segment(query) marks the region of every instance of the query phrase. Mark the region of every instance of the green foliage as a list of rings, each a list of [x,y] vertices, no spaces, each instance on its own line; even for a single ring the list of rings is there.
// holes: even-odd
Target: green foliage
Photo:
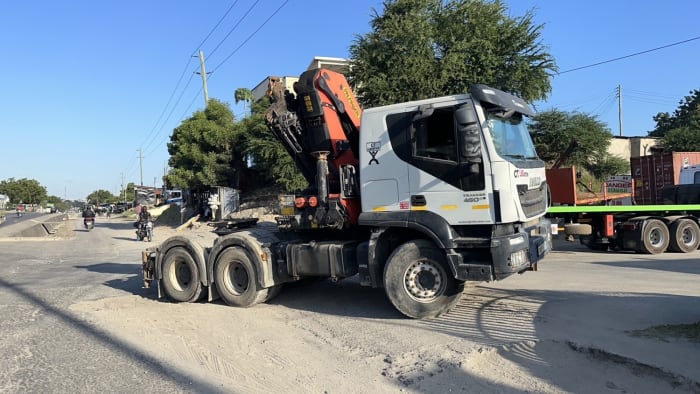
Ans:
[[[113,203],[118,202],[118,197],[114,196],[111,192],[103,189],[98,190],[94,191],[88,195],[86,199],[89,204],[99,205],[107,203]]]
[[[667,151],[700,151],[700,90],[694,90],[679,103],[679,107],[675,110],[673,114],[666,113],[659,113],[653,118],[656,122],[656,127],[653,131],[649,132],[650,136],[663,138],[663,149]]]
[[[584,169],[599,179],[605,179],[610,175],[625,173],[629,173],[629,164],[625,159],[610,155],[607,151],[613,136],[605,124],[598,120],[595,116],[576,112],[570,113],[557,110],[549,110],[538,114],[533,118],[529,127],[538,155],[551,166],[567,151],[572,141],[576,141],[578,147],[571,152],[567,159],[563,161],[562,166],[575,166],[580,169]]]
[[[195,113],[174,130],[168,145],[170,171],[165,177],[166,183],[172,187],[187,189],[199,189],[215,186],[237,186],[237,172],[244,166],[243,148],[238,146],[239,133],[229,105],[214,99],[210,99],[206,109]]]
[[[688,126],[689,127],[680,127],[668,130],[663,139],[663,149],[667,151],[690,152],[700,151],[700,128]]]
[[[46,202],[49,204],[53,204],[53,205],[57,210],[61,211],[65,211],[69,209],[72,205],[68,202],[57,196],[56,196],[51,195],[47,197]]]
[[[483,83],[518,95],[529,101],[545,98],[551,90],[550,75],[558,70],[554,59],[540,42],[543,25],[534,25],[531,10],[521,17],[514,18],[508,17],[508,9],[503,1],[469,0],[386,0],[383,15],[375,14],[371,22],[373,32],[357,37],[350,48],[351,66],[347,76],[355,87],[358,98],[366,107],[467,92],[471,83]]]
[[[649,136],[654,137],[665,137],[669,131],[680,129],[686,132],[700,132],[700,90],[695,90],[690,92],[690,96],[685,96],[683,100],[679,102],[679,106],[672,115],[666,112],[657,114],[653,118],[656,123],[655,129],[649,132]],[[682,150],[689,151],[687,148]]]
[[[19,203],[30,204],[39,204],[47,199],[47,192],[45,187],[41,186],[39,182],[33,179],[24,178],[17,180],[10,178],[6,180],[0,181],[0,194],[4,194],[8,196],[11,203],[15,204]]]
[[[237,90],[236,88],[234,95],[235,103],[237,104],[242,101],[244,104],[244,112],[247,114],[246,106],[254,99],[253,94],[251,90],[247,88],[238,88]]]
[[[279,185],[290,191],[294,190],[305,189],[308,184],[295,165],[293,160],[282,144],[269,130],[264,121],[264,112],[270,106],[266,99],[253,105],[253,114],[241,122],[245,135],[246,154],[251,155],[255,164],[255,168],[264,179]]]
[[[606,154],[596,160],[592,163],[583,167],[592,174],[591,175],[600,180],[607,180],[613,175],[630,174],[630,165],[627,159],[616,156]]]

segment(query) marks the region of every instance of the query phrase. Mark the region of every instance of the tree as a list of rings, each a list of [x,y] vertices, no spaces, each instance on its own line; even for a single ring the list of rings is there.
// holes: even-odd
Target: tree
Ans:
[[[245,153],[252,156],[255,169],[262,178],[279,185],[289,191],[305,189],[309,185],[294,163],[293,159],[282,145],[267,127],[264,120],[264,112],[269,106],[267,99],[253,104],[252,114],[240,123],[245,134],[244,145],[246,146]]]
[[[679,106],[672,115],[666,112],[657,114],[653,118],[656,123],[656,128],[648,133],[650,137],[663,137],[663,148],[667,151],[700,151],[700,90],[694,90],[679,103]]]
[[[39,204],[47,199],[47,193],[46,188],[37,181],[33,179],[24,178],[17,180],[10,178],[6,180],[0,181],[0,194],[4,194],[7,195],[12,203]]]
[[[51,195],[47,197],[46,202],[49,204],[53,204],[53,205],[57,210],[62,211],[67,211],[71,206],[70,202],[63,199],[57,196],[56,196]]]
[[[175,129],[168,144],[168,151],[170,155],[169,164],[171,169],[165,177],[167,184],[175,188],[190,189],[199,189],[215,186],[230,186],[237,187],[237,172],[246,167],[242,152],[243,147],[238,145],[239,134],[229,105],[215,99],[210,99],[205,110],[196,112]]]
[[[236,88],[234,95],[236,105],[237,104],[242,101],[243,101],[244,105],[244,114],[248,114],[246,110],[246,105],[250,103],[253,99],[253,94],[251,90],[246,88],[238,88],[237,90]]]
[[[88,203],[97,205],[101,205],[107,203],[114,203],[118,201],[118,197],[114,196],[111,192],[103,189],[98,190],[94,191],[87,196]]]
[[[539,42],[543,25],[533,25],[533,13],[529,11],[521,17],[512,18],[507,15],[508,9],[502,0],[386,0],[383,15],[375,14],[371,22],[372,31],[356,38],[350,49],[351,66],[347,75],[363,105],[372,106],[467,92],[471,83],[483,83],[515,94],[529,101],[545,98],[551,90],[550,77],[557,69],[554,59]]]
[[[529,128],[538,155],[551,166],[569,147],[573,140],[577,143],[577,147],[562,164],[566,166],[574,166],[587,171],[600,180],[606,179],[611,175],[629,172],[629,164],[625,159],[610,155],[607,151],[613,136],[610,130],[594,116],[577,112],[569,113],[552,109],[538,114],[533,118]]]

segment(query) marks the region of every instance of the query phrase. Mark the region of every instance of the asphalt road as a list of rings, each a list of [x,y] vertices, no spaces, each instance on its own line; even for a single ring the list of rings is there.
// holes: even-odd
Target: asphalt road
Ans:
[[[17,216],[16,211],[6,211],[5,216],[6,214],[6,222],[1,226],[9,226],[20,223],[39,218],[39,217],[47,215],[43,213],[29,212],[22,214],[22,216]]]
[[[627,336],[624,332],[660,324],[692,323],[700,320],[700,253],[655,255],[592,253],[579,245],[561,244],[540,266],[539,271],[470,289],[454,312],[440,319],[422,322],[405,319],[392,309],[380,291],[360,288],[352,281],[341,283],[341,288],[329,282],[307,289],[284,290],[265,310],[273,316],[300,314],[313,317],[304,323],[305,329],[318,320],[341,327],[355,324],[367,334],[390,321],[430,344],[427,331],[434,332],[436,337],[456,338],[465,346],[484,344],[506,346],[516,340],[591,346],[657,368],[666,380],[679,378],[691,387],[700,381],[700,345],[683,343],[666,344]],[[92,321],[89,315],[74,313],[72,304],[128,295],[155,298],[155,291],[141,289],[139,255],[148,244],[136,241],[132,223],[124,220],[98,218],[95,229],[87,232],[79,219],[68,221],[64,230],[73,236],[69,239],[6,241],[0,244],[0,392],[72,393],[79,392],[219,392],[222,386],[212,385],[196,362],[189,370],[159,354],[159,349],[124,342]],[[383,346],[381,339],[367,337],[371,344],[366,346],[348,330],[347,342],[368,349]],[[561,378],[550,378],[563,391],[577,391],[581,385]],[[213,315],[201,324],[216,326],[223,317],[236,316],[235,311],[223,306],[224,315]],[[153,303],[153,314],[165,314],[173,305]],[[200,304],[186,304],[176,309],[179,313],[206,308]],[[514,359],[524,365],[532,362],[532,354]],[[535,375],[544,371],[537,364],[528,368]],[[156,226],[155,242],[163,239]],[[260,322],[263,317],[252,314],[251,320]]]
[[[70,312],[69,306],[77,301],[98,299],[124,294],[133,283],[135,292],[139,286],[136,276],[140,272],[139,251],[146,246],[134,240],[131,222],[98,220],[96,228],[89,232],[81,228],[80,219],[67,222],[75,237],[69,240],[6,242],[0,243],[0,368],[0,392],[70,393],[81,392],[187,392],[192,379],[169,369],[150,355],[121,342]]]

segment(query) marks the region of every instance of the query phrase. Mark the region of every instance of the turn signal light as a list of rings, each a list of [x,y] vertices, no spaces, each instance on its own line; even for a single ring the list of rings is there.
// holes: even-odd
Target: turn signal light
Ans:
[[[308,200],[309,206],[314,208],[318,206],[318,198],[315,196],[310,196]]]
[[[307,202],[306,198],[302,197],[297,197],[295,200],[295,206],[297,209],[301,209],[305,207],[306,207]]]

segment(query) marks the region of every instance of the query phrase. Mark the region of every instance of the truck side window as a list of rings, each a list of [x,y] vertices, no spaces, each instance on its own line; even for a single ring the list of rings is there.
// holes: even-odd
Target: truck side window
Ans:
[[[413,143],[415,156],[433,159],[457,161],[457,149],[455,141],[455,136],[453,110],[436,109],[432,115],[415,123]]]

